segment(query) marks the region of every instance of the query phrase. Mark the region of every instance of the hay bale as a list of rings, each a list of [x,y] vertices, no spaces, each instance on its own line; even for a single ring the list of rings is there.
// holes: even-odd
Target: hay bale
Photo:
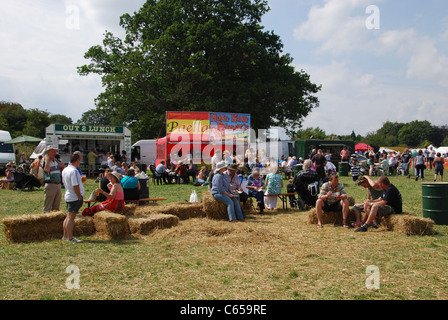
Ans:
[[[342,211],[338,211],[340,212],[323,212],[322,217],[322,224],[328,224],[341,225],[343,224],[343,220]],[[316,209],[314,208],[308,212],[309,223],[312,224],[317,224],[318,222]],[[356,221],[356,217],[353,211],[354,210],[350,210],[348,215],[347,220],[348,223]]]
[[[93,219],[94,218],[90,217],[80,215],[75,218],[74,225],[74,235],[77,236],[89,236],[94,235],[96,231]]]
[[[155,206],[139,206],[135,211],[135,216],[147,216],[156,214],[160,214],[173,215],[177,217],[181,220],[185,220],[193,218],[201,218],[205,216],[202,203],[176,202]]]
[[[229,220],[229,216],[228,214],[226,205],[214,199],[210,191],[204,191],[202,194],[202,200],[203,210],[205,214],[208,219],[219,220]]]
[[[435,234],[434,227],[434,220],[420,217],[406,213],[400,214],[395,214],[380,218],[378,220],[380,224],[380,230],[384,230],[396,232],[396,233],[410,236],[413,235],[423,236],[427,235],[431,236]]]
[[[121,214],[125,216],[134,216],[137,206],[137,204],[126,204],[123,209],[117,212],[119,214]]]
[[[110,240],[117,239],[122,239],[130,234],[129,226],[126,217],[122,215],[109,211],[101,211],[97,213],[93,217],[95,228],[99,236],[106,238]]]
[[[150,233],[155,229],[167,229],[172,227],[178,225],[179,221],[178,217],[173,215],[159,214],[154,214],[149,216],[129,217],[128,220],[129,227],[132,234],[146,235]]]
[[[348,197],[349,205],[350,207],[354,206],[356,203],[355,198],[351,196]]]
[[[242,209],[244,214],[255,214],[256,212],[256,210],[253,202],[253,198],[248,198],[246,202]]]
[[[24,215],[4,218],[2,222],[4,225],[4,232],[7,240],[14,242],[20,242],[43,241],[61,238],[63,233],[63,222],[66,217],[66,212],[56,211],[55,212],[29,215]]]

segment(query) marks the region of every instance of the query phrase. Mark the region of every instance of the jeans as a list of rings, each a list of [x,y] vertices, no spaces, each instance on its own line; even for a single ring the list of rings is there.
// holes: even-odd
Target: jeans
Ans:
[[[214,199],[223,203],[227,206],[228,216],[229,214],[229,220],[232,221],[237,219],[239,220],[244,219],[239,200],[239,198],[233,197],[231,198],[224,194],[222,194],[218,193],[213,195]]]
[[[248,192],[249,196],[252,197],[256,198],[258,204],[261,211],[262,211],[265,209],[264,200],[264,192],[262,191],[256,191],[252,189],[249,189]]]
[[[406,176],[409,175],[409,173],[410,163],[403,163],[402,166],[404,173],[402,174]]]

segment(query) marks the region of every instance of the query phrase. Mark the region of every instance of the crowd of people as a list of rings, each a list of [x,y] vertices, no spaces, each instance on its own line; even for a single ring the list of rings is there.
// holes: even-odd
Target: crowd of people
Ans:
[[[349,163],[353,177],[358,176],[360,171],[365,170],[365,174],[372,176],[378,176],[383,174],[387,176],[396,175],[406,176],[409,180],[415,174],[415,181],[419,180],[424,181],[426,169],[434,170],[434,182],[438,180],[443,183],[444,164],[448,161],[446,153],[436,152],[432,146],[419,149],[404,149],[403,152],[378,152],[374,152],[374,149],[372,148],[365,152],[358,151],[350,157]]]
[[[423,180],[426,168],[435,169],[434,182],[439,177],[443,182],[443,167],[447,156],[436,152],[431,147],[424,150],[404,150],[403,152],[381,153],[370,150],[352,154],[344,147],[339,154],[340,158],[349,165],[351,175],[355,184],[367,188],[367,201],[354,206],[357,221],[350,223],[347,219],[349,210],[348,197],[344,186],[339,181],[336,166],[331,162],[332,154],[327,150],[313,150],[306,160],[294,156],[277,159],[267,157],[265,152],[258,153],[249,148],[242,159],[235,153],[216,151],[211,160],[211,170],[206,165],[198,169],[189,156],[180,161],[162,161],[154,170],[165,184],[189,182],[191,177],[197,186],[207,186],[216,200],[224,203],[227,207],[230,222],[244,221],[242,208],[250,197],[255,199],[257,212],[261,214],[266,210],[271,210],[277,207],[277,195],[281,194],[284,184],[282,173],[288,178],[287,193],[297,193],[299,197],[290,196],[290,206],[315,207],[319,227],[322,227],[322,214],[328,211],[342,211],[344,227],[350,228],[357,227],[357,232],[363,232],[376,225],[377,217],[395,213],[401,213],[401,195],[397,188],[391,183],[387,176],[399,174],[410,178],[413,168],[417,180]],[[67,167],[58,157],[58,148],[49,146],[44,154],[31,162],[27,160],[24,153],[20,158],[20,163],[29,167],[32,175],[41,180],[44,186],[44,212],[59,210],[62,196],[62,188],[67,189],[64,196],[68,213],[64,225],[64,240],[79,242],[73,235],[73,221],[84,202],[83,174],[80,168],[83,158],[81,151],[74,151]],[[101,173],[98,178],[99,186],[95,191],[98,205],[84,209],[82,214],[90,216],[101,210],[119,210],[124,207],[125,199],[138,199],[141,186],[136,175],[145,174],[134,161],[129,163],[125,150],[121,154],[99,153],[94,147],[87,155],[89,177],[95,176],[95,167],[97,162],[101,162]],[[12,169],[9,165],[6,169],[6,178],[0,181],[2,183],[13,181]],[[301,169],[296,173],[294,167],[301,164]],[[376,176],[380,176],[376,182],[372,179]],[[297,200],[301,200],[301,205],[297,205]]]

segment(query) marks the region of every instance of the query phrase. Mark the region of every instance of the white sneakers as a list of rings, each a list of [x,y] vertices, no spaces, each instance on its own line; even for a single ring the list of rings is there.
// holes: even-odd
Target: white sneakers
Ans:
[[[65,238],[67,237],[62,237],[63,242],[64,241],[67,241],[75,243],[81,243],[84,241],[75,238],[74,236],[72,239]]]

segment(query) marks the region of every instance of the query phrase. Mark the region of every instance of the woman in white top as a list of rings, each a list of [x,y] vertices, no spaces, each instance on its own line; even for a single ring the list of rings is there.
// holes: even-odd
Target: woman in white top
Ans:
[[[421,181],[423,181],[424,177],[425,163],[425,155],[424,155],[422,150],[419,150],[417,155],[415,158],[415,167],[417,172],[416,173],[416,177],[415,181],[418,181],[419,176],[421,177]]]

